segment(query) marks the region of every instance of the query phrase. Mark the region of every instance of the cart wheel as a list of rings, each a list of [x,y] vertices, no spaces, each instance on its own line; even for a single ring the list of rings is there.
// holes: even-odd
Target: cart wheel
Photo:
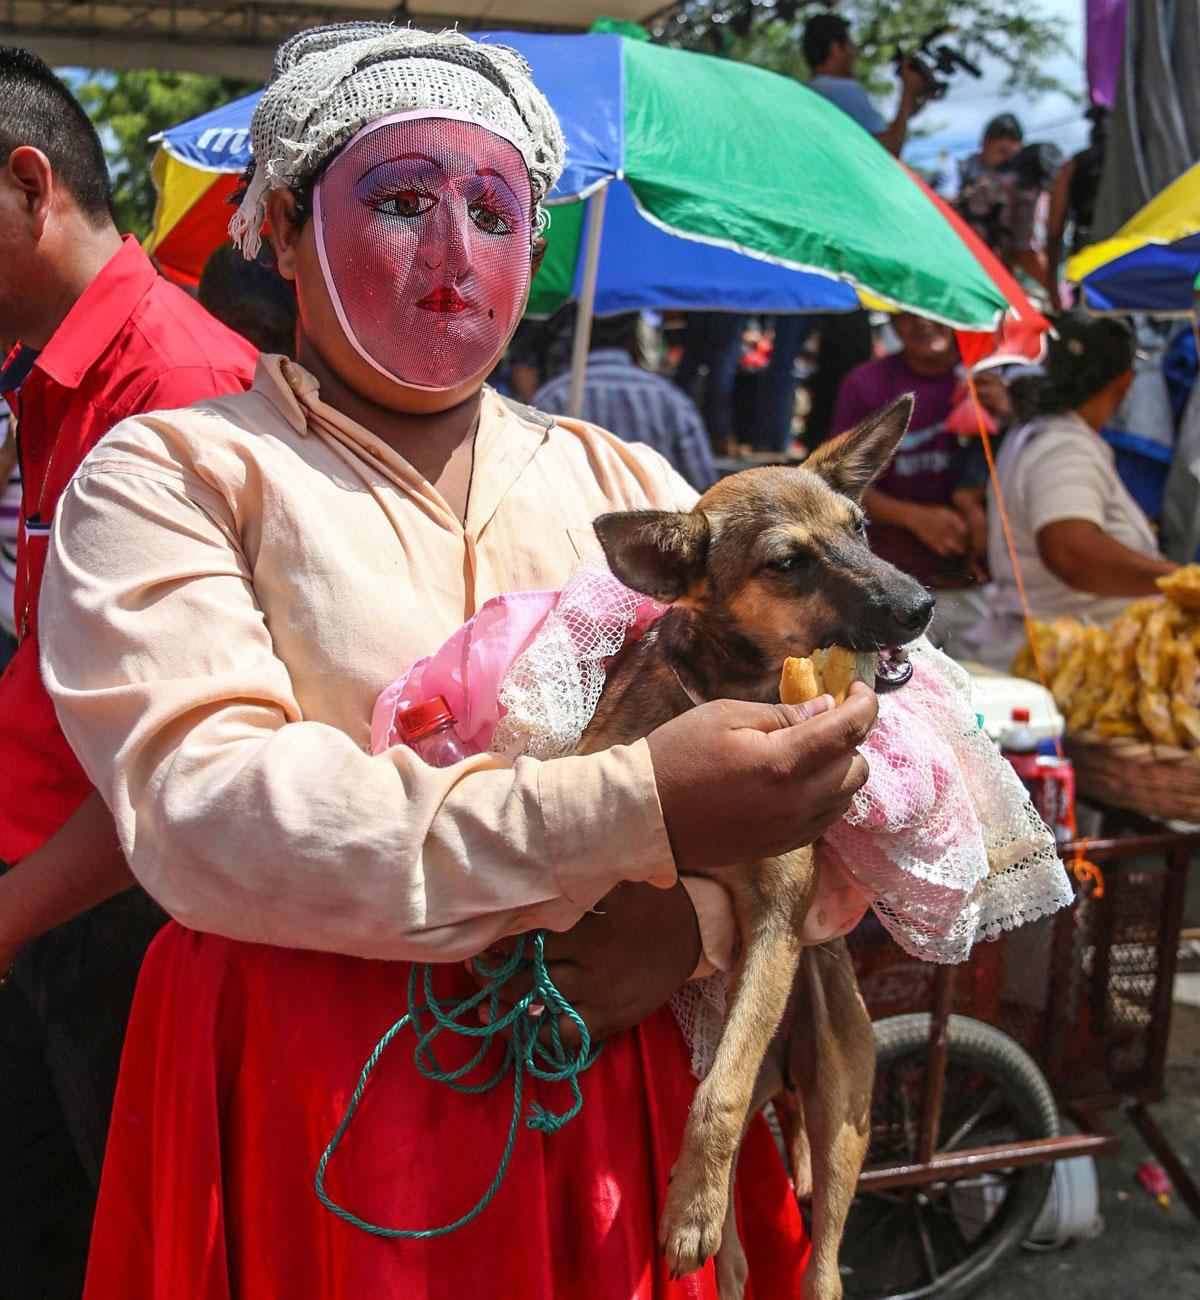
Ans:
[[[994,1267],[1026,1238],[1046,1199],[1053,1173],[1050,1162],[966,1176],[958,1180],[858,1194],[851,1211],[841,1253],[841,1267],[847,1300],[961,1300],[981,1285]],[[1030,1056],[1008,1036],[979,1021],[956,1015],[949,1018],[947,1071],[936,1151],[940,1153],[1058,1135],[1057,1110],[1047,1082]],[[931,1016],[913,1013],[876,1022],[877,1070],[872,1100],[871,1137],[867,1167],[915,1162]]]

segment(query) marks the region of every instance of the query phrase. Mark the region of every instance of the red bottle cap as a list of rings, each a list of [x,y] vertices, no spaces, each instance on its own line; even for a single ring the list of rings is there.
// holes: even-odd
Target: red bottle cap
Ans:
[[[1011,716],[1011,721],[1019,723],[1028,723],[1030,720],[1030,712],[1029,708],[1020,707],[1012,709]]]
[[[395,719],[395,727],[401,739],[406,743],[410,744],[440,729],[446,725],[454,723],[455,719],[445,699],[439,695],[431,699],[409,707],[397,713]]]

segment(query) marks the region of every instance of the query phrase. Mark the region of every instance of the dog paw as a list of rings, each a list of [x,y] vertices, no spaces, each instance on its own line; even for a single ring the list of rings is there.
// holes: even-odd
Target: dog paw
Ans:
[[[675,1194],[680,1185],[677,1181],[671,1185],[660,1226],[660,1239],[672,1277],[680,1277],[700,1269],[720,1249],[725,1212],[724,1196],[707,1192],[691,1195]]]

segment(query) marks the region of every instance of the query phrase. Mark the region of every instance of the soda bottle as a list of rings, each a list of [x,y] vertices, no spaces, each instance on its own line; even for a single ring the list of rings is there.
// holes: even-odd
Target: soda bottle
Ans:
[[[1017,707],[1012,709],[1010,725],[1000,734],[1000,747],[1002,756],[1010,762],[1021,781],[1028,785],[1037,779],[1037,740],[1029,726],[1030,712],[1028,708]]]
[[[436,696],[431,699],[405,708],[396,714],[395,725],[401,740],[411,748],[429,765],[435,767],[448,767],[470,756],[454,728],[455,718],[444,697]]]

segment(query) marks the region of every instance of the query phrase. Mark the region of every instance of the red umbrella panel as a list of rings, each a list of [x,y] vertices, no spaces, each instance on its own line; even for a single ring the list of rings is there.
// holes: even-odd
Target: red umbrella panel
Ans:
[[[1033,364],[1043,356],[1045,335],[1051,324],[1041,313],[1012,274],[966,221],[922,180],[910,172],[940,212],[956,231],[1010,305],[996,333],[957,331],[960,353],[965,364],[973,369],[986,360],[989,367],[1012,363]]]

